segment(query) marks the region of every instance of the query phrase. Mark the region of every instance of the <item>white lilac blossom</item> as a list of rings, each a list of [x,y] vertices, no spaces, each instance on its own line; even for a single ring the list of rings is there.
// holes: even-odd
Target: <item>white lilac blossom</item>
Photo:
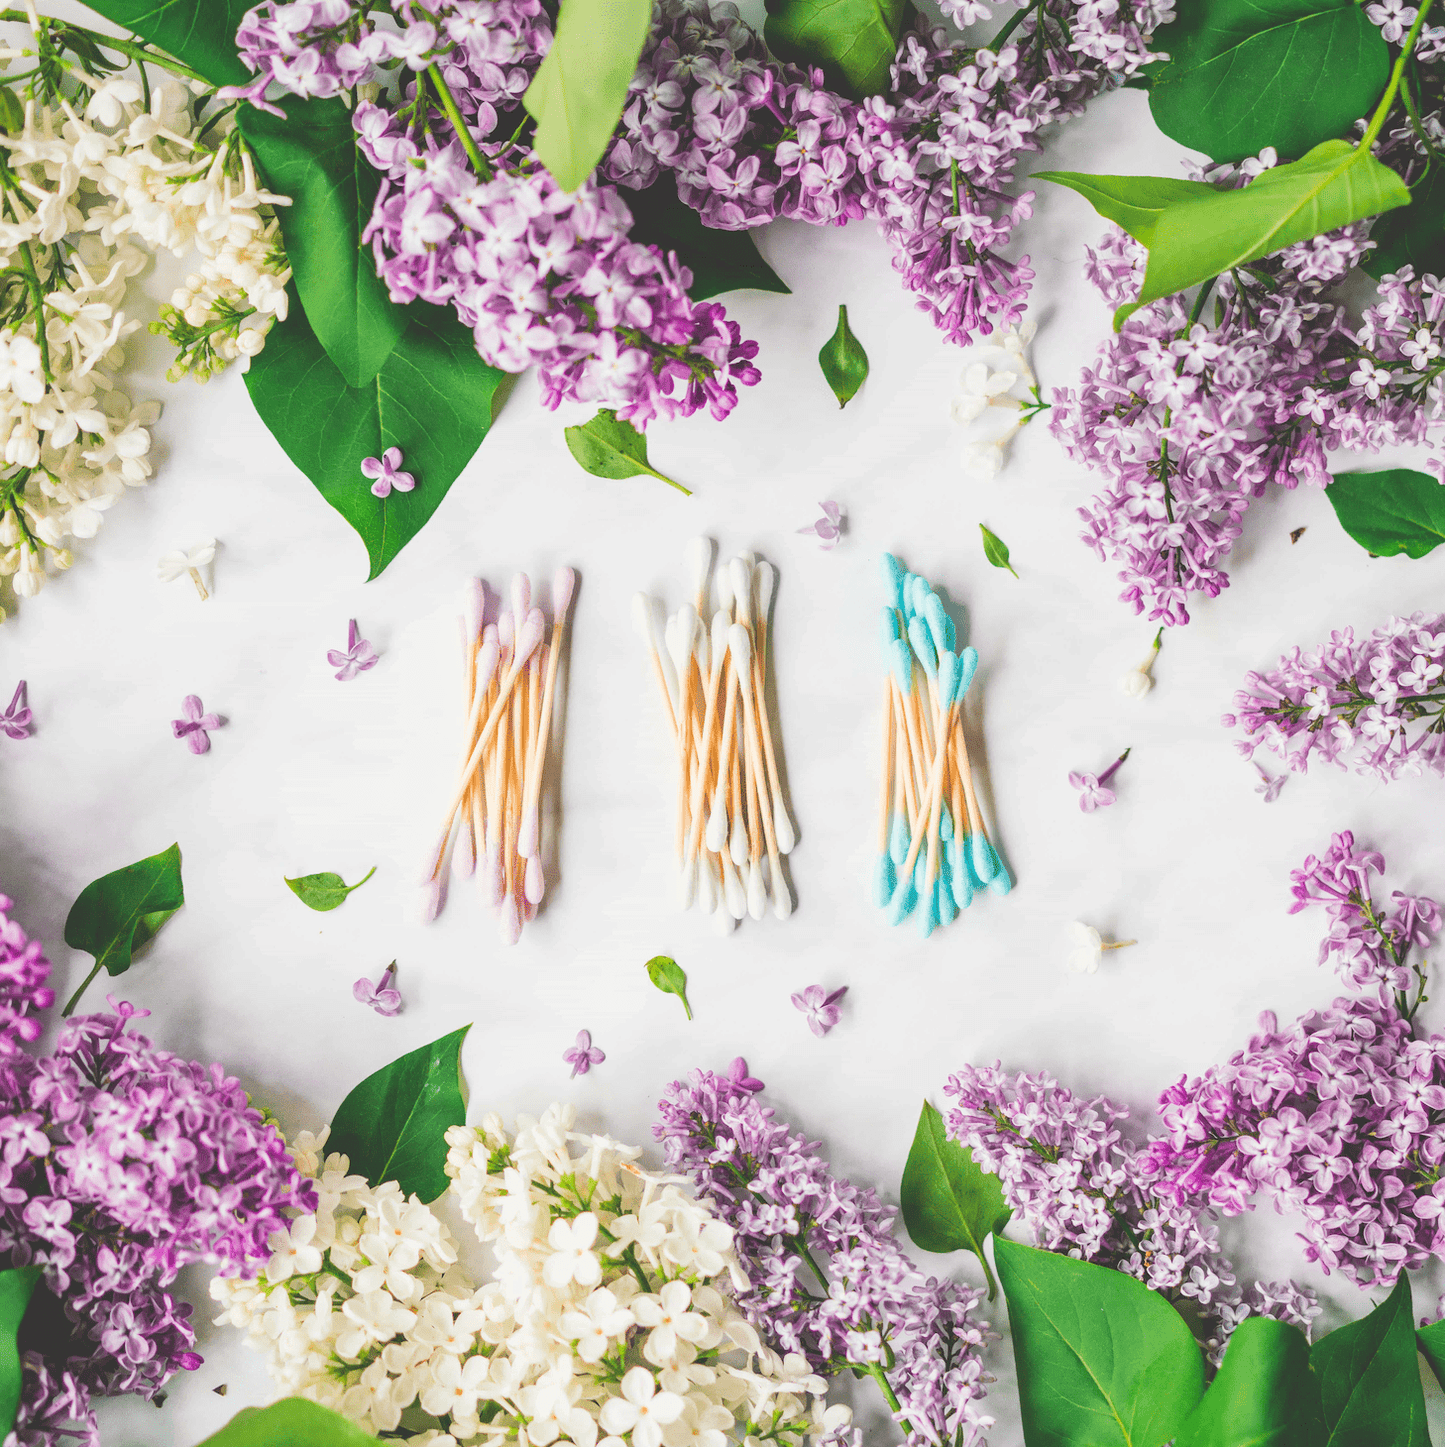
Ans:
[[[834,1441],[850,1421],[847,1409],[820,1410],[825,1384],[801,1359],[769,1350],[735,1304],[742,1277],[731,1231],[709,1206],[679,1190],[680,1179],[641,1168],[638,1150],[574,1131],[571,1108],[553,1105],[539,1120],[521,1116],[514,1135],[494,1116],[447,1132],[448,1203],[472,1229],[468,1261],[485,1245],[496,1267],[484,1277],[458,1259],[462,1244],[435,1211],[391,1182],[374,1187],[350,1171],[345,1155],[325,1154],[325,1136],[298,1135],[292,1155],[321,1198],[315,1213],[297,1212],[271,1239],[271,1257],[257,1281],[218,1276],[210,1289],[229,1321],[263,1354],[278,1390],[321,1402],[370,1431],[424,1447],[569,1441],[583,1447],[626,1438],[636,1447],[683,1443],[719,1447],[731,1437],[757,1437],[787,1447]]]
[[[1239,727],[1244,736],[1236,745],[1247,758],[1262,746],[1277,754],[1293,772],[1306,773],[1311,757],[1384,781],[1428,771],[1445,775],[1445,615],[1416,614],[1393,618],[1362,641],[1348,628],[1332,633],[1328,642],[1306,654],[1296,646],[1272,670],[1246,674],[1245,688],[1235,694],[1232,712],[1222,716],[1225,727]]]
[[[1120,680],[1121,690],[1129,697],[1139,699],[1147,695],[1154,685],[1152,671],[1162,646],[1163,628],[1161,627],[1156,634],[1148,654],[1139,665],[1122,676]]]
[[[1129,947],[1136,944],[1135,940],[1115,942],[1105,942],[1097,929],[1083,922],[1077,921],[1070,924],[1072,947],[1067,960],[1068,968],[1075,973],[1086,974],[1096,974],[1101,964],[1104,952]]]
[[[1035,323],[1029,319],[1020,326],[1005,327],[995,340],[974,347],[975,357],[960,375],[959,389],[950,406],[953,421],[968,427],[983,419],[991,435],[966,441],[961,454],[965,476],[983,481],[1000,471],[1009,445],[1021,428],[1053,404],[1042,402],[1036,378],[1025,356],[1025,349],[1035,332]],[[1021,385],[1027,395],[1015,395]]]
[[[9,705],[0,715],[0,732],[12,740],[18,741],[27,739],[30,735],[33,724],[33,714],[28,704],[26,680],[22,679],[18,683]]]
[[[224,725],[224,719],[213,713],[206,713],[200,697],[190,694],[183,701],[182,710],[183,718],[172,721],[173,737],[184,740],[189,750],[197,756],[209,752],[211,745],[210,732]]]
[[[205,136],[192,94],[170,79],[151,87],[147,102],[138,83],[120,75],[101,83],[71,65],[73,92],[25,101],[24,124],[0,138],[7,160],[0,186],[0,267],[11,278],[0,299],[0,574],[17,597],[34,597],[51,573],[71,565],[67,539],[95,537],[106,509],[151,476],[149,429],[160,413],[155,403],[136,403],[116,385],[126,339],[141,324],[125,311],[126,283],[146,266],[146,249],[196,256],[198,267],[152,326],[179,347],[171,378],[189,374],[202,380],[231,359],[256,354],[272,321],[286,314],[286,268],[272,207],[281,199],[260,191],[231,117],[207,126]],[[6,59],[35,57],[22,46],[4,51]]]
[[[175,550],[162,556],[157,565],[157,577],[160,582],[169,583],[185,576],[190,576],[202,601],[208,600],[209,594],[199,570],[215,561],[216,539],[208,539],[187,549]]]

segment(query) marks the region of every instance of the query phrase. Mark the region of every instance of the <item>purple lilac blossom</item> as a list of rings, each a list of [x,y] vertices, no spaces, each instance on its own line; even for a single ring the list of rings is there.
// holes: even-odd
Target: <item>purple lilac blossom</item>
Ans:
[[[350,619],[348,630],[348,646],[345,651],[329,650],[327,654],[328,663],[338,669],[335,678],[339,681],[350,681],[359,674],[376,666],[378,658],[371,643],[360,636],[356,619]]]
[[[810,985],[800,992],[796,992],[790,997],[794,1007],[805,1014],[809,1030],[821,1039],[838,1023],[840,1016],[839,1002],[849,989],[845,986],[829,991],[820,985]]]
[[[49,962],[8,913],[13,903],[0,895],[0,1131],[7,1143],[0,1166],[0,1252],[8,1265],[38,1264],[44,1273],[37,1291],[55,1324],[44,1353],[26,1351],[15,1441],[22,1447],[100,1447],[91,1399],[133,1393],[154,1399],[174,1371],[199,1367],[189,1307],[167,1291],[183,1266],[202,1261],[251,1272],[267,1259],[269,1234],[287,1225],[287,1211],[316,1209],[315,1185],[298,1174],[284,1140],[219,1066],[205,1067],[158,1050],[128,1027],[138,1011],[121,1001],[108,1013],[68,1021],[51,1055],[39,1060],[21,1050],[40,1033],[33,1011],[50,1008]]]
[[[352,992],[355,1000],[370,1007],[378,1014],[387,1017],[393,1017],[401,1012],[403,1002],[400,994],[393,984],[396,973],[396,962],[392,961],[375,984],[363,976],[354,982]]]
[[[563,1061],[573,1066],[569,1079],[588,1074],[592,1067],[606,1061],[606,1055],[600,1048],[593,1045],[589,1030],[584,1029],[579,1031],[574,1045],[564,1052]]]
[[[0,732],[16,742],[29,738],[33,722],[33,713],[28,705],[27,690],[27,682],[22,679],[18,684],[8,708],[0,713]]]
[[[1405,618],[1396,617],[1359,642],[1350,628],[1332,633],[1328,642],[1306,654],[1298,646],[1282,657],[1274,670],[1246,675],[1246,687],[1234,695],[1234,712],[1222,716],[1225,726],[1241,728],[1240,751],[1247,756],[1263,745],[1284,760],[1292,771],[1306,773],[1311,756],[1383,781],[1427,771],[1445,775],[1445,616],[1417,613]]]
[[[1175,1200],[1149,1183],[1146,1158],[1118,1130],[1128,1110],[1102,1097],[1090,1100],[1076,1096],[1046,1074],[1011,1074],[995,1066],[965,1066],[944,1088],[957,1101],[947,1114],[948,1135],[969,1148],[981,1168],[998,1176],[1005,1200],[1039,1247],[1119,1269],[1177,1302],[1190,1297],[1202,1313],[1210,1358],[1217,1362],[1234,1327],[1248,1315],[1272,1315],[1306,1329],[1317,1308],[1310,1293],[1289,1283],[1268,1283],[1239,1289],[1230,1262],[1219,1253],[1217,1228],[1207,1207]]]
[[[379,498],[387,498],[393,490],[404,493],[414,490],[416,483],[415,475],[402,470],[403,454],[400,448],[390,447],[384,451],[381,457],[368,457],[361,460],[360,469],[365,478],[372,480],[371,492]]]
[[[184,739],[189,750],[196,755],[202,755],[208,752],[211,746],[209,731],[223,726],[224,720],[214,713],[206,713],[198,695],[189,695],[183,701],[182,710],[183,718],[172,720],[173,736],[178,739]]]
[[[734,1245],[749,1282],[737,1297],[740,1307],[774,1350],[804,1354],[812,1369],[831,1373],[852,1367],[887,1380],[900,1402],[895,1418],[913,1427],[906,1440],[917,1447],[942,1441],[965,1447],[979,1445],[992,1421],[982,1410],[987,1381],[980,1356],[989,1328],[975,1314],[983,1292],[922,1274],[894,1237],[895,1210],[830,1172],[814,1144],[774,1119],[774,1112],[758,1100],[744,1062],[736,1061],[726,1076],[700,1069],[669,1087],[659,1106],[661,1120],[654,1128],[670,1168],[687,1173],[718,1216],[734,1231]]]
[[[823,516],[813,523],[797,530],[799,534],[816,536],[820,541],[821,548],[826,551],[831,551],[843,534],[845,523],[844,511],[837,502],[829,500],[819,504]]]

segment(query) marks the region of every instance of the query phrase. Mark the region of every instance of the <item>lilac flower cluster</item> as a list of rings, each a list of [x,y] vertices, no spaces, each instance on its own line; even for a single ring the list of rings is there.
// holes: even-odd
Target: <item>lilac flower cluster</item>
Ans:
[[[1226,1064],[1170,1088],[1160,1099],[1165,1135],[1149,1147],[1146,1168],[1158,1191],[1182,1205],[1203,1202],[1228,1214],[1241,1213],[1261,1191],[1280,1210],[1301,1216],[1307,1257],[1366,1286],[1384,1284],[1445,1250],[1445,1178],[1445,1037],[1412,1040],[1409,1022],[1388,1005],[1363,998],[1340,998],[1327,1010],[1311,1012],[1282,1032],[1271,1012],[1261,1016],[1261,1032]]]
[[[868,1191],[832,1175],[813,1143],[783,1125],[755,1097],[760,1086],[738,1061],[728,1076],[700,1070],[670,1086],[659,1106],[661,1121],[654,1129],[671,1167],[689,1175],[713,1209],[734,1231],[734,1246],[750,1280],[738,1303],[774,1350],[804,1354],[813,1369],[833,1373],[850,1367],[875,1378],[912,1444],[952,1442],[958,1447],[979,1443],[992,1420],[981,1411],[986,1385],[980,1354],[988,1326],[973,1315],[983,1293],[921,1274],[893,1236],[894,1211]]]
[[[315,1209],[314,1185],[298,1174],[284,1141],[217,1065],[209,1068],[158,1050],[128,1027],[138,1011],[122,1001],[109,1013],[76,1018],[61,1034],[52,1055],[37,1060],[17,1048],[37,1035],[33,1011],[53,1004],[48,962],[8,914],[12,902],[0,896],[0,1256],[9,1266],[38,1265],[43,1273],[21,1334],[25,1375],[16,1429],[19,1447],[55,1447],[75,1440],[100,1447],[90,1399],[134,1392],[153,1399],[174,1371],[198,1367],[189,1307],[167,1291],[184,1265],[207,1260],[241,1272],[267,1260],[269,1234],[286,1226],[288,1209]]]
[[[949,1137],[968,1147],[979,1166],[998,1176],[1005,1200],[1040,1247],[1122,1270],[1175,1301],[1192,1300],[1203,1316],[1210,1355],[1217,1362],[1231,1331],[1248,1315],[1270,1315],[1306,1328],[1317,1309],[1310,1294],[1288,1282],[1238,1288],[1231,1264],[1219,1253],[1217,1229],[1208,1210],[1152,1186],[1146,1157],[1125,1139],[1118,1128],[1129,1112],[1105,1098],[1080,1099],[1048,1075],[1011,1074],[995,1066],[967,1066],[952,1077],[944,1091],[957,1101],[946,1117]]]
[[[1328,642],[1306,654],[1298,646],[1282,657],[1275,668],[1263,673],[1250,672],[1222,723],[1243,730],[1239,751],[1249,757],[1262,745],[1272,750],[1296,772],[1306,773],[1311,756],[1384,781],[1429,770],[1445,775],[1445,616],[1417,613],[1405,618],[1395,617],[1360,642],[1350,628],[1333,633]]]

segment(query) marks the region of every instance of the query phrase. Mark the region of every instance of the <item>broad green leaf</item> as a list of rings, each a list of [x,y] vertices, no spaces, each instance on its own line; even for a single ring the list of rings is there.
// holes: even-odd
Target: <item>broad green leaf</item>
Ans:
[[[1216,193],[1214,188],[1206,183],[1174,178],[1108,175],[1050,171],[1034,172],[1032,179],[1050,181],[1070,188],[1085,198],[1100,215],[1115,222],[1146,247],[1151,243],[1155,226],[1166,208],[1178,202]]]
[[[1370,553],[1381,557],[1404,554],[1412,558],[1422,558],[1445,540],[1445,486],[1434,476],[1406,468],[1338,474],[1325,491],[1344,530]]]
[[[1179,1432],[1173,1447],[1316,1447],[1322,1436],[1320,1389],[1310,1367],[1310,1344],[1296,1326],[1265,1317],[1248,1317],[1231,1334],[1220,1369],[1201,1402]]]
[[[645,967],[652,984],[660,991],[678,996],[683,1004],[688,1020],[693,1020],[693,1015],[686,994],[687,976],[675,960],[664,956],[657,956],[648,961]]]
[[[564,436],[568,449],[584,471],[596,477],[619,480],[642,475],[650,475],[689,495],[691,490],[652,468],[648,462],[646,440],[630,423],[618,419],[614,410],[604,408],[586,423],[564,429]]]
[[[1445,1388],[1445,1320],[1440,1320],[1416,1331],[1416,1344],[1440,1384]]]
[[[726,231],[704,225],[697,211],[678,198],[674,178],[666,170],[653,184],[640,191],[623,190],[623,196],[635,220],[629,238],[636,243],[655,245],[664,252],[675,252],[680,262],[693,273],[688,293],[693,300],[704,300],[732,290],[749,289],[787,294],[791,291],[759,254],[751,231]]]
[[[1000,538],[984,525],[980,524],[984,552],[987,560],[993,567],[1008,570],[1015,578],[1019,576],[1011,564],[1009,548]]]
[[[1386,213],[1371,227],[1370,238],[1376,244],[1361,261],[1361,269],[1377,279],[1397,271],[1407,264],[1413,267],[1417,276],[1428,274],[1438,277],[1445,273],[1445,166],[1431,160],[1421,177],[1410,186],[1411,204]]]
[[[555,38],[523,97],[523,105],[537,123],[532,149],[564,191],[573,191],[589,177],[604,153],[622,113],[650,26],[653,0],[562,0]]]
[[[340,906],[350,893],[360,888],[375,874],[375,866],[355,885],[347,886],[341,876],[332,872],[324,872],[296,878],[286,878],[284,882],[300,900],[310,908],[318,912],[329,912]]]
[[[867,354],[849,326],[846,306],[840,305],[837,326],[834,333],[819,352],[818,360],[825,379],[839,402],[840,410],[855,396],[868,376],[869,368]]]
[[[996,1295],[996,1284],[983,1249],[987,1235],[1000,1232],[1013,1214],[1004,1201],[997,1175],[985,1173],[974,1161],[970,1149],[948,1138],[944,1121],[938,1110],[925,1100],[901,1180],[900,1195],[904,1223],[913,1242],[923,1250],[940,1253],[967,1250],[976,1255],[984,1268],[990,1301]]]
[[[1149,105],[1157,125],[1170,137],[1219,161],[1237,161],[1273,146],[1282,157],[1301,156],[1319,142],[1348,134],[1355,120],[1370,113],[1389,80],[1390,51],[1380,32],[1354,0],[1197,0],[1178,8],[1178,18],[1152,35],[1150,47],[1171,57],[1153,73]]]
[[[1141,298],[1116,314],[1116,327],[1137,307],[1178,292],[1302,240],[1409,203],[1410,193],[1398,175],[1367,152],[1338,139],[1318,145],[1300,160],[1266,170],[1249,185],[1178,202],[1164,209],[1154,228]]]
[[[1026,1447],[1160,1447],[1176,1435],[1203,1394],[1203,1358],[1186,1322],[1165,1298],[1122,1272],[995,1237],[995,1261],[1005,1293],[1019,1381],[1020,1406]]]
[[[858,100],[890,90],[890,69],[896,53],[900,32],[911,8],[909,0],[766,0],[767,18],[764,32],[767,45],[780,59],[822,69],[829,87]]]
[[[373,379],[408,327],[408,311],[392,302],[360,237],[371,216],[381,177],[359,152],[349,109],[337,98],[304,100],[289,96],[281,102],[284,118],[247,106],[240,112],[241,128],[270,191],[291,197],[291,205],[277,208],[288,260],[309,325],[350,387],[362,387]]]
[[[22,1390],[22,1370],[17,1338],[21,1323],[35,1287],[41,1276],[41,1268],[36,1265],[0,1271],[0,1441],[8,1437],[13,1428]]]
[[[181,61],[216,86],[245,85],[255,78],[239,57],[235,41],[236,31],[255,0],[84,0],[89,8]]]
[[[93,955],[96,964],[62,1012],[71,1015],[82,993],[103,967],[112,976],[119,976],[130,968],[134,952],[144,946],[184,904],[180,849],[175,843],[166,850],[99,878],[84,888],[69,911],[63,933],[67,946]]]
[[[1389,1297],[1367,1316],[1338,1329],[1314,1344],[1312,1359],[1320,1384],[1326,1434],[1322,1447],[1429,1447],[1425,1403],[1418,1365],[1408,1276],[1403,1271]]]
[[[303,1398],[292,1397],[283,1399],[263,1408],[246,1407],[218,1432],[204,1440],[198,1447],[375,1447],[376,1438],[329,1408]]]
[[[348,1155],[351,1171],[363,1175],[374,1186],[395,1179],[407,1194],[414,1193],[427,1203],[435,1200],[447,1190],[445,1132],[450,1126],[464,1124],[466,1109],[461,1087],[459,1051],[470,1025],[405,1055],[364,1080],[347,1095],[334,1117],[326,1149]]]
[[[416,302],[406,309],[411,324],[375,378],[363,388],[350,388],[316,338],[299,307],[269,333],[265,349],[253,360],[245,381],[257,412],[290,458],[363,539],[370,562],[369,578],[376,578],[429,519],[487,434],[492,420],[494,396],[505,374],[480,360],[470,332],[448,311]],[[377,499],[360,470],[360,463],[394,446],[403,450],[405,470],[416,476],[415,490]]]

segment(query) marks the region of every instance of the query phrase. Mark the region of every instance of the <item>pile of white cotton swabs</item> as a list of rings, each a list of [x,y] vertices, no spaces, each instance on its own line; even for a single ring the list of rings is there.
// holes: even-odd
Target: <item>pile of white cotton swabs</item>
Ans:
[[[463,697],[466,719],[464,760],[446,818],[421,883],[420,913],[426,921],[436,917],[445,902],[448,871],[463,877],[476,875],[483,898],[497,909],[501,940],[517,944],[524,924],[532,921],[546,890],[546,877],[541,850],[540,797],[554,721],[557,677],[576,574],[564,566],[554,575],[551,641],[542,609],[532,605],[530,578],[519,572],[511,581],[510,610],[501,610],[495,623],[486,623],[487,584],[475,578],[464,587],[459,620],[463,659]]]
[[[681,871],[681,905],[712,915],[720,933],[729,933],[745,915],[761,920],[771,904],[777,918],[787,918],[794,904],[780,858],[792,850],[797,837],[784,800],[766,692],[769,619],[776,577],[773,567],[746,553],[717,568],[718,609],[711,611],[714,542],[697,537],[686,548],[695,597],[669,618],[661,601],[639,592],[633,599],[634,624],[650,656],[675,744],[678,787],[675,844]]]
[[[1009,893],[1013,883],[987,832],[974,784],[962,722],[964,702],[979,659],[971,646],[956,652],[956,626],[925,579],[907,572],[894,556],[885,553],[881,564],[887,599],[880,618],[886,667],[878,835],[871,896],[891,925],[915,915],[919,932],[926,938],[937,925],[951,923],[984,887],[999,895]]]

